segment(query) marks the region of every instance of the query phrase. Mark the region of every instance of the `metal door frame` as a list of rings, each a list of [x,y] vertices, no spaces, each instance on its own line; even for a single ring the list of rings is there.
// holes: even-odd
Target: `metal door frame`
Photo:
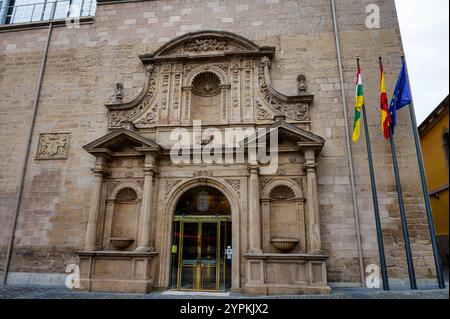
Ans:
[[[174,222],[179,222],[180,236],[179,241],[177,269],[177,290],[180,291],[213,292],[220,292],[220,280],[222,279],[220,275],[221,265],[221,226],[223,222],[231,222],[231,216],[219,216],[215,217],[209,216],[174,216]],[[216,244],[216,289],[214,290],[202,289],[203,282],[202,281],[202,268],[201,261],[203,228],[203,224],[216,224],[217,229]],[[184,242],[184,223],[198,224],[197,255],[197,263],[194,270],[193,289],[185,289],[181,288],[183,252]],[[223,253],[224,259],[223,261],[224,273],[223,279],[226,287],[226,270],[227,265],[225,252]]]

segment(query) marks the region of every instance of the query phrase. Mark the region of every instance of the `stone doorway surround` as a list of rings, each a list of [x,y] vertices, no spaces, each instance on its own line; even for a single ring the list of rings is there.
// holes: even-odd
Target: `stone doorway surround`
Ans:
[[[232,282],[232,291],[238,291],[240,288],[240,253],[241,249],[240,242],[240,222],[241,211],[238,198],[230,185],[223,180],[210,177],[201,177],[188,180],[179,184],[168,196],[168,201],[163,210],[164,214],[160,226],[160,230],[157,237],[162,239],[156,243],[156,247],[161,247],[161,263],[159,275],[159,284],[162,290],[169,286],[171,270],[171,250],[173,230],[173,220],[177,203],[181,196],[190,190],[198,187],[205,186],[214,188],[222,192],[230,204],[231,210],[232,236],[232,243],[233,251],[238,253],[233,253],[231,270]]]
[[[310,293],[327,293],[326,257],[322,252],[321,247],[316,168],[325,140],[310,131],[310,109],[314,96],[307,93],[304,76],[297,96],[286,96],[275,90],[271,84],[270,70],[275,48],[259,46],[243,37],[224,31],[202,31],[179,36],[153,53],[140,56],[146,72],[146,78],[142,92],[131,101],[124,101],[123,85],[118,83],[113,101],[107,104],[110,133],[85,146],[85,150],[96,158],[93,169],[94,181],[84,251],[78,252],[82,287],[86,290],[147,293],[154,289],[165,290],[169,287],[171,267],[172,222],[177,201],[186,191],[199,186],[211,186],[222,192],[230,203],[232,214],[232,291],[256,295]],[[264,176],[263,167],[255,162],[237,165],[174,165],[170,161],[170,131],[181,126],[192,131],[192,95],[203,93],[220,95],[215,106],[220,108],[219,128],[251,126],[265,130],[241,142],[247,150],[253,140],[267,137],[275,129],[281,134],[280,154],[281,166],[275,174]],[[290,238],[283,238],[283,226]],[[122,207],[127,207],[128,216],[123,214]],[[126,196],[117,196],[123,188]],[[208,76],[196,81],[201,74]]]

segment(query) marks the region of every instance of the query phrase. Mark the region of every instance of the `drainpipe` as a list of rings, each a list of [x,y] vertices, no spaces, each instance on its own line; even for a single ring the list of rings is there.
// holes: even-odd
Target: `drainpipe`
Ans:
[[[34,100],[32,112],[32,116],[25,153],[24,155],[18,194],[16,201],[11,232],[6,254],[2,282],[3,286],[7,284],[7,279],[11,256],[17,224],[17,222],[21,204],[24,184],[30,151],[32,139],[35,123],[41,90],[45,69],[51,37],[53,29],[53,24],[51,23],[49,24],[48,35],[47,40],[41,64],[40,69],[39,77]]]
[[[352,155],[350,135],[348,129],[349,125],[348,116],[347,112],[348,112],[345,89],[345,85],[343,71],[343,66],[341,56],[341,51],[336,13],[335,0],[331,0],[332,15],[335,37],[337,58],[338,62],[339,73],[344,117],[345,133],[350,178],[353,204],[353,211],[355,223],[355,229],[357,240],[357,246],[359,262],[361,286],[365,288],[365,273],[363,259],[362,243],[361,236],[359,216],[356,193],[354,168]]]

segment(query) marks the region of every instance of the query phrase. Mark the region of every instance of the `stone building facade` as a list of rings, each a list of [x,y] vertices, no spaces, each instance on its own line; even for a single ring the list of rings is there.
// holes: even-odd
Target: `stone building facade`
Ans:
[[[61,279],[69,264],[80,265],[81,289],[109,291],[147,292],[156,289],[203,290],[210,291],[232,290],[253,294],[276,294],[329,291],[332,284],[361,284],[361,267],[379,263],[365,143],[351,144],[363,256],[359,256],[345,130],[352,130],[345,125],[331,4],[329,0],[253,0],[193,1],[163,0],[159,1],[99,1],[95,18],[82,18],[78,29],[56,24],[51,37],[21,201],[8,268],[8,282],[50,283]],[[400,221],[389,144],[383,140],[378,123],[378,55],[383,54],[388,88],[393,88],[399,69],[402,46],[395,8],[392,0],[360,1],[336,1],[348,116],[352,118],[357,55],[361,57],[386,250],[389,276],[403,280],[407,277]],[[0,265],[4,268],[16,202],[39,70],[48,30],[45,24],[12,29],[0,26],[0,142],[4,149],[0,154]],[[399,160],[416,269],[419,279],[429,279],[435,272],[421,192],[409,117],[400,112],[397,134]],[[170,138],[175,129],[183,129],[195,142],[190,153],[216,145],[222,132],[229,129],[252,129],[257,133],[237,142],[248,155],[258,141],[269,141],[272,132],[277,132],[278,164],[275,172],[247,155],[242,163],[173,162],[175,140]],[[367,29],[365,8],[374,2],[381,10],[381,28]],[[237,158],[236,150],[221,145],[227,154]],[[195,120],[202,120],[202,129],[196,134]]]

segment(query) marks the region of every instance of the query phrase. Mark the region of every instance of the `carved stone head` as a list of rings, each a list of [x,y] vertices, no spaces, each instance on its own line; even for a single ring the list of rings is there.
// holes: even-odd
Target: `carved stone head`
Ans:
[[[121,102],[123,101],[124,93],[124,87],[122,83],[116,83],[115,95],[114,96],[116,101]]]
[[[306,82],[306,77],[302,74],[300,74],[297,78],[298,93],[301,94],[306,92],[307,91]]]

